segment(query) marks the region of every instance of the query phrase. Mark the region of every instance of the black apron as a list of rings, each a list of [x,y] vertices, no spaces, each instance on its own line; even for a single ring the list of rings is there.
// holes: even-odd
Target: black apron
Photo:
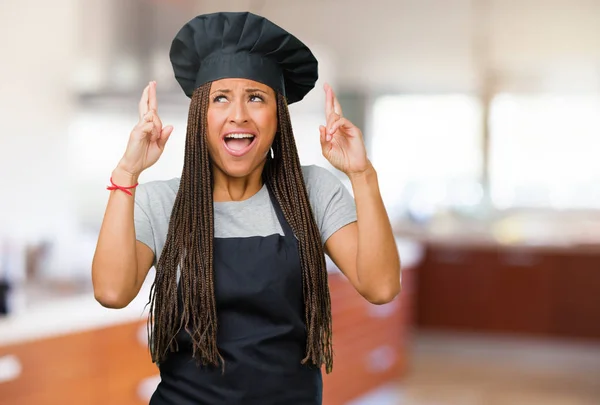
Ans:
[[[224,375],[221,367],[197,366],[191,354],[191,340],[185,331],[178,335],[179,351],[171,354],[159,367],[161,380],[150,401],[150,405],[236,405],[320,405],[322,401],[322,377],[320,368],[300,364],[305,355],[306,339],[302,277],[297,241],[276,200],[269,191],[270,198],[285,236],[274,234],[266,237],[214,238],[214,258],[215,292],[218,320],[217,345],[225,363]]]

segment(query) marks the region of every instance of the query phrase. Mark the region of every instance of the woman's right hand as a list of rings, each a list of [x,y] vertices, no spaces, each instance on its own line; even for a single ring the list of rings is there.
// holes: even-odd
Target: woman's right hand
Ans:
[[[163,151],[165,145],[173,130],[173,126],[162,127],[162,123],[157,112],[156,82],[152,81],[144,90],[139,105],[139,122],[131,132],[125,153],[118,165],[117,169],[128,174],[133,178],[137,178],[142,171],[150,167],[157,162]]]

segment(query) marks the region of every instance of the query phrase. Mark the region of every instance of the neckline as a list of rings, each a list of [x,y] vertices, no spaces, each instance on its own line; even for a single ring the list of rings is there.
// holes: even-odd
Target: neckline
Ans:
[[[249,204],[263,197],[265,193],[268,193],[266,182],[257,192],[248,198],[244,200],[235,201],[231,201],[213,202],[214,207],[224,208],[232,206],[237,206]]]

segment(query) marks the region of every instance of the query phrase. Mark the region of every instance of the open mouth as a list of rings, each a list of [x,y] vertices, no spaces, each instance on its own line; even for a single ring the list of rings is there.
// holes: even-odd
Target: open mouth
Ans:
[[[240,156],[244,154],[249,151],[253,144],[257,136],[249,133],[230,133],[223,138],[226,149],[234,156]]]

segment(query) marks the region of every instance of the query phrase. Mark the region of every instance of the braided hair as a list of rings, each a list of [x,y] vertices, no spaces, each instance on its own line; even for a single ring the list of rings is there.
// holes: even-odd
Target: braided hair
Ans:
[[[214,285],[213,250],[214,227],[213,200],[213,177],[207,141],[207,115],[211,83],[206,83],[193,92],[189,111],[183,170],[179,188],[172,211],[166,241],[156,267],[156,276],[150,292],[150,317],[148,323],[150,349],[153,361],[158,363],[164,360],[169,351],[177,351],[176,334],[183,329],[191,336],[194,357],[200,364],[225,365],[217,347],[217,315]],[[311,209],[294,138],[287,102],[284,96],[277,94],[278,129],[272,145],[273,156],[268,155],[262,174],[263,180],[278,202],[285,218],[299,241],[299,252],[302,274],[305,320],[307,330],[306,353],[302,363],[320,367],[325,364],[327,374],[333,369],[331,304],[325,260],[320,234]]]

